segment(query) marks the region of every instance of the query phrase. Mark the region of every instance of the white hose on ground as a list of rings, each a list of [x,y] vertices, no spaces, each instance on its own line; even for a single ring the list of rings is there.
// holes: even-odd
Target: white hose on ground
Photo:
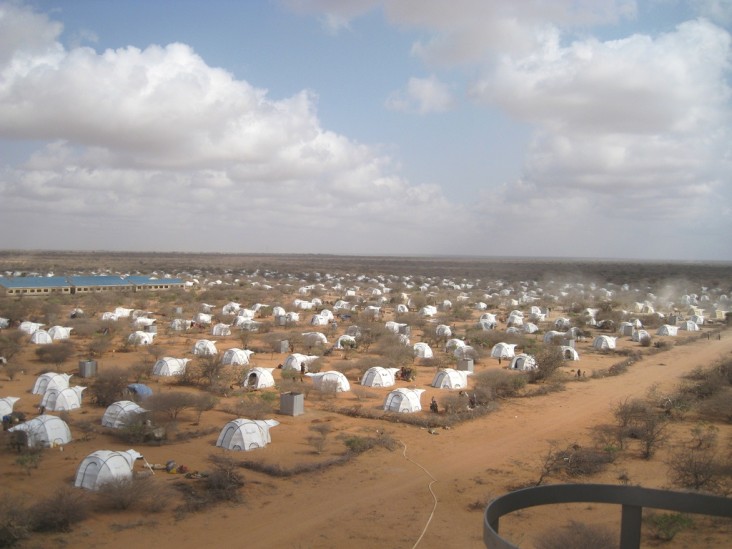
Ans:
[[[436,496],[431,486],[437,481],[429,471],[423,466],[410,458],[406,456],[407,446],[403,441],[400,441],[404,447],[403,453],[403,457],[420,468],[432,479],[428,484],[428,488],[433,498],[434,502],[433,508],[423,530],[412,549],[414,549],[418,546],[425,534],[428,528],[430,523],[434,516],[438,501]]]

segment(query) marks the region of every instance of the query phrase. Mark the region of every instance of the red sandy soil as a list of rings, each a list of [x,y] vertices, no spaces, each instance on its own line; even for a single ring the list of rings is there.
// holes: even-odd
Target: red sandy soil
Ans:
[[[273,548],[410,547],[430,548],[482,547],[482,504],[514,487],[530,485],[538,479],[541,460],[552,440],[562,447],[570,443],[589,444],[591,427],[612,421],[611,407],[627,397],[644,397],[656,383],[661,391],[671,391],[686,372],[711,365],[732,352],[732,333],[723,330],[721,340],[700,340],[646,357],[620,376],[577,381],[568,368],[566,390],[542,396],[502,401],[498,409],[485,417],[431,434],[425,429],[398,423],[354,418],[323,410],[324,400],[306,399],[304,416],[274,416],[281,424],[271,431],[272,443],[263,449],[234,454],[238,458],[291,466],[297,463],[324,460],[345,450],[340,434],[374,436],[379,430],[389,432],[400,444],[399,450],[372,449],[344,465],[283,479],[241,469],[247,483],[243,489],[244,503],[220,505],[178,518],[172,510],[181,500],[176,491],[162,511],[156,513],[126,512],[94,514],[67,534],[34,535],[20,546],[30,548],[63,546],[108,549],[136,547],[176,548],[225,547]],[[3,492],[22,494],[31,499],[46,497],[62,485],[71,485],[77,466],[85,456],[96,450],[129,448],[100,429],[88,440],[75,440],[62,449],[47,450],[39,468],[26,477],[7,450],[0,455]],[[618,528],[620,508],[584,504],[552,506],[518,512],[501,520],[501,534],[523,547],[530,547],[548,526],[573,520]],[[233,417],[219,409],[204,413],[199,427],[192,427],[194,412],[182,418],[181,429],[212,428],[212,434],[181,443],[135,447],[151,463],[164,463],[171,459],[196,471],[210,469],[209,455],[225,452],[215,446],[218,430]],[[622,473],[633,483],[649,487],[669,487],[664,461],[669,453],[665,447],[650,461],[640,459],[635,450],[619,458],[605,473],[578,481],[617,483]],[[0,396],[20,396],[15,408],[32,416],[41,397],[28,393],[41,366],[27,348],[28,371],[13,381],[0,381]],[[702,526],[678,535],[669,547],[721,547],[732,543],[732,528],[725,522],[716,533]],[[333,428],[322,456],[316,455],[306,441],[309,425],[329,421]],[[589,352],[586,343],[577,366],[586,371],[607,367],[621,358]],[[414,385],[428,389],[422,397],[423,405],[447,393],[428,387],[435,369],[423,367]],[[71,429],[77,421],[99,421],[104,409],[87,406],[71,413]],[[178,482],[197,482],[158,470],[150,479],[161,491]],[[133,363],[140,355],[116,353],[100,359],[100,368]],[[275,366],[285,355],[255,356],[256,366]],[[389,389],[380,389],[363,405],[379,409]],[[732,426],[720,425],[720,448],[730,448]],[[490,358],[479,363],[476,371],[500,367]],[[338,395],[338,405],[355,402],[356,397],[351,393]],[[673,425],[674,436],[683,437],[690,425]],[[154,390],[171,390],[170,382],[152,382]],[[219,350],[240,345],[231,337]],[[548,482],[565,482],[563,478],[549,478]],[[135,471],[145,471],[139,461]]]

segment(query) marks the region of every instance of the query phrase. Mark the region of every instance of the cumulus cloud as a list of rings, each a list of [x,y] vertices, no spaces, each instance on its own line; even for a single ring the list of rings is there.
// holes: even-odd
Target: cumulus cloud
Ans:
[[[246,238],[250,231],[266,231],[269,251],[397,251],[408,248],[429,221],[446,223],[461,209],[446,200],[437,186],[412,185],[398,175],[391,159],[373,148],[321,127],[316,110],[316,97],[306,90],[283,100],[270,100],[266,90],[236,79],[225,70],[209,66],[186,44],[153,45],[143,49],[129,47],[99,52],[87,47],[65,48],[57,41],[62,28],[42,14],[11,6],[0,11],[1,54],[6,61],[0,66],[0,139],[38,141],[42,146],[2,171],[2,245],[44,247],[34,232],[7,231],[13,222],[44,226],[44,241],[56,247],[77,247],[90,227],[114,240],[145,236],[139,241],[113,245],[131,248],[173,249],[260,250],[265,239]],[[32,32],[8,35],[4,31],[21,27]],[[329,239],[306,237],[328,231]],[[388,228],[398,222],[399,231]]]
[[[729,89],[725,77],[729,68],[730,34],[705,20],[683,23],[675,31],[655,38],[638,34],[622,40],[603,42],[592,39],[561,46],[557,31],[546,36],[543,48],[524,58],[504,58],[498,69],[477,84],[473,93],[482,100],[502,106],[513,115],[537,126],[538,130],[526,158],[525,177],[531,184],[533,200],[553,196],[594,196],[619,219],[655,219],[665,222],[697,219],[707,213],[723,197],[725,173],[729,173],[730,131]]]
[[[439,80],[432,74],[429,78],[410,78],[405,89],[392,93],[387,99],[385,105],[392,110],[424,114],[449,110],[453,105],[453,98],[449,86]]]

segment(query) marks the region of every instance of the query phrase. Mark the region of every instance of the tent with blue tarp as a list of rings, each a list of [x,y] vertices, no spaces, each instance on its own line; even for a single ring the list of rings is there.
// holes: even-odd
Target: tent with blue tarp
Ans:
[[[153,392],[151,388],[144,384],[138,383],[132,383],[127,386],[128,391],[137,397],[144,398],[153,394]]]

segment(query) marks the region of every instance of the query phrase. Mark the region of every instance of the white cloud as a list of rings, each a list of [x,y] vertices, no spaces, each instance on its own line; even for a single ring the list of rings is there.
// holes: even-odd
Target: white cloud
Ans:
[[[25,10],[7,10],[0,21],[0,31],[29,20],[30,37],[19,33],[4,43],[5,64],[0,65],[0,138],[34,140],[45,144],[25,158],[1,170],[0,245],[42,247],[49,241],[56,247],[78,247],[105,234],[118,247],[156,249],[261,250],[263,245],[272,251],[349,251],[394,252],[422,245],[417,241],[460,215],[460,208],[448,202],[436,186],[412,185],[398,176],[391,160],[375,149],[322,128],[316,113],[314,94],[304,91],[281,101],[270,100],[266,92],[207,64],[187,45],[150,46],[144,49],[129,47],[98,53],[90,48],[63,48],[57,41],[62,27]],[[38,241],[38,231],[8,231],[13,221],[43,227],[43,242]],[[96,224],[95,235],[86,240],[80,235]],[[329,230],[329,240],[307,236]],[[123,236],[140,240],[120,243]],[[172,223],[178,230],[159,229]],[[357,248],[352,240],[363,239]]]
[[[386,107],[392,110],[423,114],[446,111],[452,108],[454,101],[449,86],[439,80],[432,74],[429,78],[410,78],[405,89],[393,93],[386,99]]]
[[[713,21],[723,24],[728,24],[732,23],[732,3],[728,0],[690,0],[691,5],[697,9],[699,14]]]
[[[722,29],[702,20],[683,23],[673,32],[657,37],[635,35],[623,40],[604,42],[590,39],[561,47],[558,32],[544,36],[544,47],[523,58],[504,57],[499,67],[476,85],[475,94],[482,100],[499,105],[516,117],[536,126],[537,132],[525,160],[525,179],[506,186],[502,195],[489,198],[492,204],[498,202],[515,212],[545,212],[565,208],[560,201],[567,198],[577,228],[581,221],[614,225],[663,224],[671,234],[685,226],[690,234],[698,221],[714,214],[719,222],[719,204],[729,204],[728,175],[731,171],[730,92],[726,79],[729,69],[730,35]],[[727,229],[730,225],[729,214],[723,215]]]

